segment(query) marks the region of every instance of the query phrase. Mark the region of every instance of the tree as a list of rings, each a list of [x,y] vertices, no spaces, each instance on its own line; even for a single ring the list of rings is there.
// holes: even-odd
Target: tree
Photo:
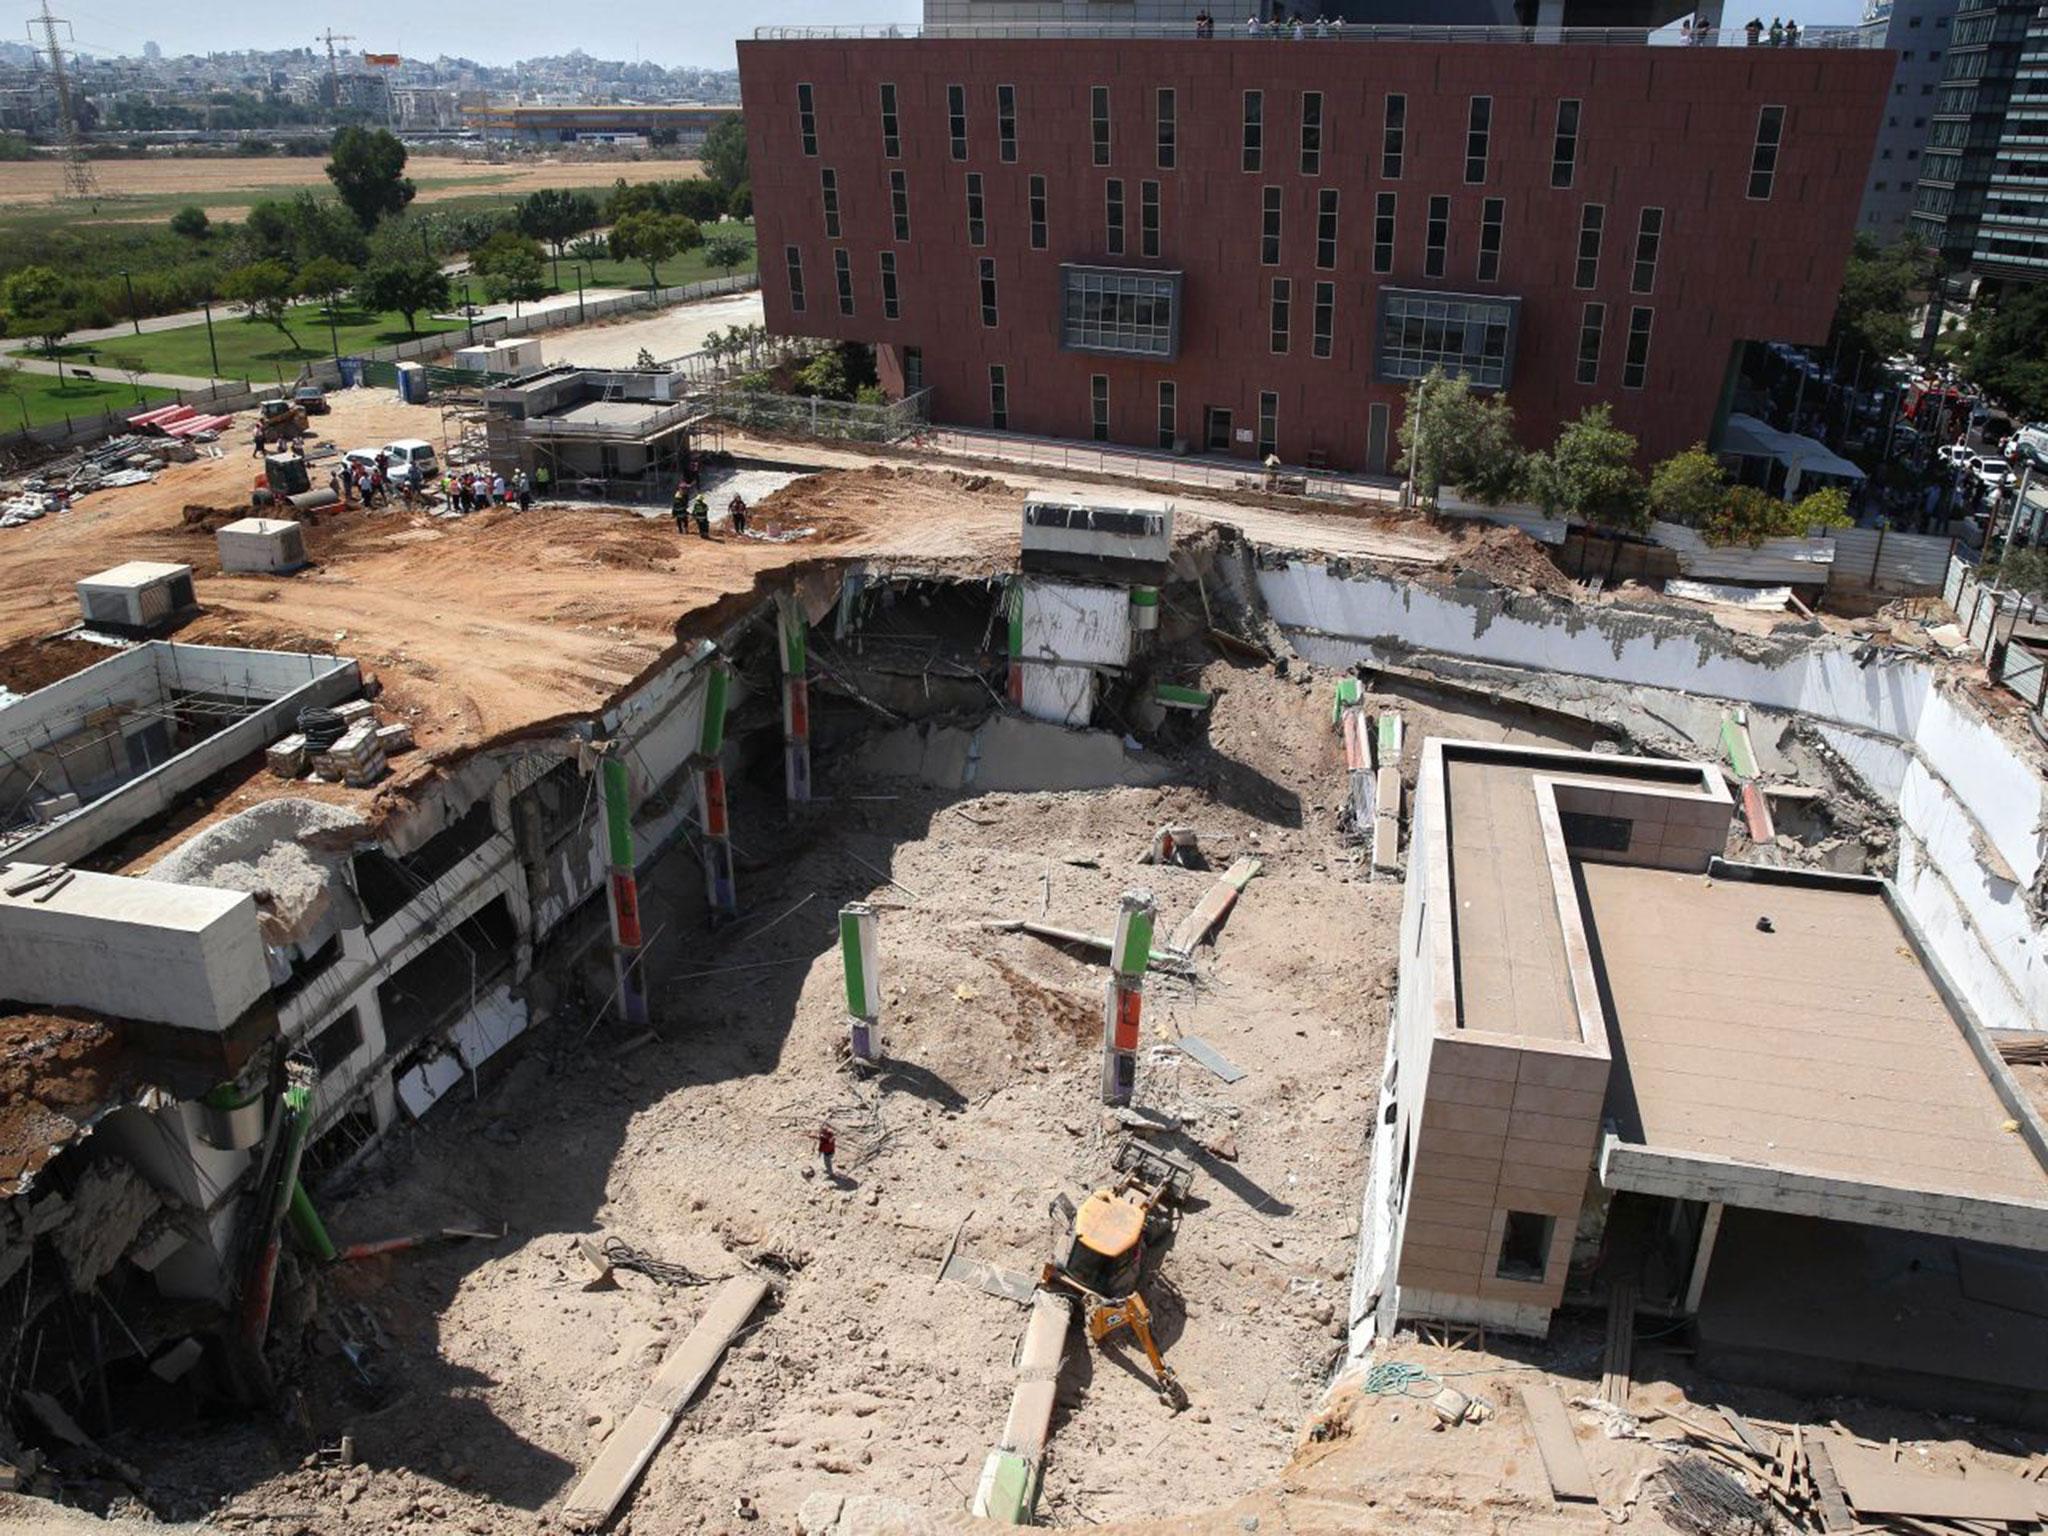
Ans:
[[[185,205],[177,210],[170,219],[169,228],[173,234],[195,241],[205,239],[212,231],[209,217],[203,208],[196,205]]]
[[[44,266],[29,266],[13,272],[0,285],[0,308],[4,308],[8,334],[34,338],[56,366],[60,389],[64,379],[62,358],[57,349],[66,334],[78,324],[78,296],[74,286],[56,271]]]
[[[298,271],[298,292],[303,296],[317,300],[331,311],[338,306],[341,298],[356,284],[358,277],[356,270],[334,258],[322,256],[314,258]]]
[[[105,360],[119,370],[127,381],[134,393],[136,405],[141,405],[144,401],[143,387],[140,382],[141,376],[148,370],[145,361],[130,354],[109,354]]]
[[[1845,267],[1829,341],[1847,367],[1852,369],[1859,354],[1873,362],[1896,354],[1910,347],[1914,293],[1925,285],[1931,264],[1926,253],[1906,240],[1882,249],[1871,236],[1858,234]]]
[[[23,371],[18,361],[10,359],[0,359],[0,396],[9,396],[15,399],[20,414],[22,430],[27,431],[31,425],[26,406],[26,393],[22,378]]]
[[[1520,490],[1524,456],[1513,435],[1513,411],[1504,394],[1476,392],[1464,376],[1451,377],[1438,367],[1417,385],[1398,432],[1404,462],[1412,452],[1416,491],[1423,500],[1434,504],[1442,487],[1449,484],[1475,500],[1494,506],[1511,498]]]
[[[525,234],[548,243],[553,251],[555,285],[560,286],[559,263],[567,241],[592,229],[598,222],[598,207],[595,199],[588,194],[564,189],[541,189],[519,202],[516,215],[517,227]]]
[[[242,261],[274,260],[295,268],[324,255],[354,266],[364,266],[369,256],[368,240],[348,210],[309,191],[303,191],[285,200],[265,199],[252,206],[237,236],[235,244]]]
[[[1720,463],[1699,444],[1654,466],[1647,496],[1652,517],[1691,528],[1702,528],[1720,511],[1729,491],[1726,475]]]
[[[647,265],[651,289],[660,287],[658,266],[684,250],[703,244],[702,230],[695,222],[679,215],[645,212],[628,214],[613,225],[610,237],[611,254],[615,260],[635,260]]]
[[[2036,548],[2007,551],[1993,570],[1999,583],[2038,597],[2048,598],[2048,550]]]
[[[610,249],[607,239],[594,236],[589,236],[570,242],[566,253],[576,261],[594,264],[609,259]]]
[[[1613,424],[1608,405],[1591,406],[1563,428],[1549,453],[1532,455],[1528,462],[1528,488],[1547,513],[1581,523],[1625,531],[1640,531],[1647,523],[1647,492],[1634,466],[1637,443],[1633,436]]]
[[[1701,529],[1707,543],[1716,546],[1745,545],[1756,548],[1769,538],[1795,538],[1807,536],[1814,528],[1849,526],[1846,492],[1834,487],[1815,492],[1792,504],[1753,486],[1739,485],[1728,489],[1714,515]]]
[[[409,334],[418,334],[417,317],[418,311],[445,306],[450,301],[450,279],[437,263],[424,257],[409,257],[375,263],[364,273],[356,288],[358,300],[368,309],[379,312],[396,311],[404,316]]]
[[[743,118],[737,113],[715,125],[705,136],[699,157],[709,176],[729,193],[749,179],[747,140]]]
[[[487,293],[497,302],[513,302],[516,311],[520,303],[541,297],[544,292],[544,254],[536,241],[511,231],[504,231],[489,240],[472,255],[471,270],[484,279]]]
[[[737,220],[747,220],[752,218],[753,208],[750,179],[742,182],[733,190],[728,202],[726,211],[729,216]]]
[[[298,286],[292,273],[282,262],[266,260],[249,263],[228,273],[223,285],[224,298],[251,317],[261,319],[276,327],[295,350],[303,350],[288,326],[289,311]]]
[[[679,214],[703,222],[714,222],[725,212],[730,193],[728,189],[715,181],[702,177],[665,182],[660,185],[659,211]]]
[[[338,130],[332,142],[326,171],[340,198],[363,230],[373,229],[380,219],[405,209],[417,193],[414,183],[403,175],[407,157],[403,144],[387,130],[350,126]]]
[[[1999,299],[1987,319],[1982,299],[1971,329],[1967,363],[1968,375],[1989,394],[2025,420],[2048,420],[2048,291],[2037,285],[2013,288]]]
[[[704,246],[706,263],[721,268],[729,276],[740,265],[750,262],[754,255],[753,248],[744,238],[730,234],[717,234],[710,238]]]

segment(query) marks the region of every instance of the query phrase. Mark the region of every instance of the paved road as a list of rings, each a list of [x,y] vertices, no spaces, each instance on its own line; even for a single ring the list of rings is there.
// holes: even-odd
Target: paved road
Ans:
[[[598,323],[589,327],[548,333],[543,338],[543,355],[549,359],[602,368],[632,366],[643,348],[663,362],[701,349],[709,332],[734,326],[763,323],[763,311],[758,290],[683,303],[639,318]]]

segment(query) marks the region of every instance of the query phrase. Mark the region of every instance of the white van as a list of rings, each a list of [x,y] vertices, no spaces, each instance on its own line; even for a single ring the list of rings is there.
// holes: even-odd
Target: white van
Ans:
[[[406,466],[411,466],[417,477],[416,484],[423,486],[438,476],[439,472],[436,458],[432,445],[421,439],[406,439],[385,444],[383,450],[389,461],[387,472],[394,474]]]
[[[2004,446],[2008,457],[2019,463],[2048,464],[2048,424],[2035,423],[2021,428]]]

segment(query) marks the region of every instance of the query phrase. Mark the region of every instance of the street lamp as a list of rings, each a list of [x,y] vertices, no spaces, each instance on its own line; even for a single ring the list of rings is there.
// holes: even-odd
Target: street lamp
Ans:
[[[461,284],[462,302],[467,330],[467,339],[470,344],[474,344],[474,319],[471,298],[470,283],[466,275]]]
[[[202,305],[205,317],[214,380],[218,380],[220,376],[220,368],[210,306],[210,299],[202,299]]]
[[[578,291],[578,315],[579,325],[585,320],[584,300],[584,269],[580,262],[573,265],[572,269],[575,273]]]
[[[126,287],[127,301],[134,334],[141,335],[139,319],[130,272],[124,268],[119,271]]]

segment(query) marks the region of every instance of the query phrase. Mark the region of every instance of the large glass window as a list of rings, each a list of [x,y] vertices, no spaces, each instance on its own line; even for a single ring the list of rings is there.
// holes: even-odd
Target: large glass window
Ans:
[[[947,86],[950,157],[956,161],[965,161],[968,157],[966,93],[964,85],[952,84]]]
[[[1324,100],[1322,92],[1303,92],[1301,100],[1300,154],[1300,172],[1306,175],[1320,175],[1323,142],[1323,114]]]
[[[1465,164],[1465,181],[1469,184],[1480,184],[1486,180],[1489,151],[1492,98],[1487,96],[1475,96],[1470,99],[1468,113],[1468,129]]]
[[[1372,271],[1378,275],[1392,272],[1397,224],[1397,194],[1390,191],[1376,194],[1372,264]]]
[[[1062,348],[1069,350],[1170,358],[1177,353],[1180,274],[1068,265],[1062,267]]]
[[[1156,163],[1159,169],[1173,169],[1176,162],[1177,109],[1175,90],[1161,87],[1156,93]]]
[[[997,89],[999,145],[999,155],[1002,163],[1015,163],[1018,157],[1015,86],[1001,84]]]
[[[1282,203],[1280,187],[1268,186],[1262,189],[1261,265],[1279,265],[1281,258]]]
[[[1401,179],[1405,154],[1406,99],[1404,94],[1389,94],[1385,101],[1381,174],[1386,179]]]
[[[1754,143],[1747,196],[1754,200],[1768,200],[1772,194],[1783,133],[1786,108],[1780,105],[1767,105],[1760,108]]]
[[[1263,110],[1263,91],[1248,90],[1243,93],[1242,170],[1246,172],[1257,172],[1262,168],[1264,115]]]
[[[1028,211],[1031,249],[1044,250],[1048,247],[1047,183],[1044,175],[1031,175],[1028,182]]]
[[[1333,270],[1337,260],[1339,191],[1334,188],[1319,189],[1316,258],[1316,265],[1319,269]]]
[[[1584,304],[1578,349],[1576,379],[1579,385],[1590,386],[1597,382],[1604,328],[1605,304],[1595,301]]]
[[[1161,233],[1160,182],[1147,180],[1141,183],[1141,255],[1148,258],[1158,258],[1161,253]]]
[[[907,172],[893,168],[889,173],[891,208],[895,239],[901,243],[911,239],[911,230],[907,182]]]
[[[1477,265],[1477,276],[1480,281],[1496,281],[1499,275],[1503,234],[1505,200],[1500,198],[1483,199],[1481,229]]]
[[[1091,91],[1091,112],[1093,163],[1097,166],[1108,166],[1111,160],[1110,92],[1107,86],[1094,86]]]
[[[1634,390],[1643,388],[1646,381],[1654,309],[1644,306],[1631,308],[1627,346],[1622,375],[1622,388]]]
[[[1445,275],[1451,199],[1447,196],[1433,196],[1429,199],[1426,229],[1424,275],[1431,278],[1440,278]]]
[[[806,156],[817,156],[818,150],[813,85],[801,82],[797,88],[797,94],[802,152]]]
[[[1270,314],[1270,350],[1276,354],[1284,354],[1288,351],[1290,338],[1291,295],[1291,281],[1286,278],[1273,278],[1271,285]]]
[[[831,168],[823,168],[820,172],[821,191],[824,231],[828,239],[840,238],[841,226],[838,185],[835,170]]]
[[[1510,378],[1519,305],[1518,300],[1382,288],[1374,371],[1381,381],[1410,381],[1425,377],[1434,367],[1468,378],[1475,387],[1506,388]]]
[[[1106,182],[1106,248],[1109,255],[1125,255],[1125,206],[1123,182],[1119,179],[1111,179]]]
[[[1558,102],[1551,174],[1551,187],[1568,190],[1574,183],[1582,102],[1577,99],[1562,99]]]
[[[901,158],[900,122],[898,112],[897,89],[893,83],[882,83],[879,87],[881,122],[884,157],[890,159]]]
[[[1631,293],[1648,294],[1654,291],[1664,221],[1664,209],[1656,207],[1645,207],[1640,214],[1631,284]]]
[[[1583,206],[1578,241],[1574,287],[1583,290],[1590,290],[1596,286],[1604,226],[1604,206],[1590,203]]]
[[[1313,300],[1313,329],[1312,356],[1321,359],[1331,358],[1333,354],[1333,331],[1335,284],[1329,281],[1319,281],[1315,284]]]

